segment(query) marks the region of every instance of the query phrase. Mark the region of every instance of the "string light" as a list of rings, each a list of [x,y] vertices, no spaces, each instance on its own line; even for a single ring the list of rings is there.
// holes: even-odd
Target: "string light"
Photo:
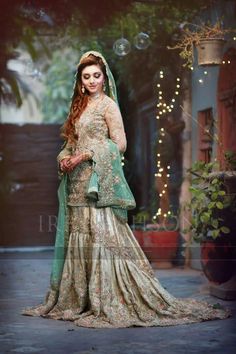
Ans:
[[[159,121],[158,124],[159,125],[161,121],[165,118],[168,113],[172,112],[173,109],[176,102],[176,99],[173,97],[168,104],[163,97],[163,90],[161,90],[161,86],[160,82],[156,85],[158,89],[158,98],[156,119]],[[169,178],[170,176],[169,169],[170,171],[170,165],[164,167],[161,162],[161,155],[158,151],[157,156],[157,173],[155,173],[155,177],[160,178],[165,177]],[[158,195],[160,200],[159,201],[161,204],[161,198],[168,194],[168,185],[165,180],[164,187],[163,185],[162,190]],[[153,218],[154,219],[161,216],[166,217],[172,213],[170,211],[163,213],[161,207],[159,207],[156,213]],[[181,81],[179,77],[177,77],[175,86],[174,95],[177,96],[179,95],[179,91],[181,87]],[[163,140],[159,137],[165,137],[165,129],[162,125],[159,129],[159,135],[158,144],[162,144]],[[164,79],[164,71],[160,69],[159,75],[160,79]],[[169,172],[167,174],[166,168]]]

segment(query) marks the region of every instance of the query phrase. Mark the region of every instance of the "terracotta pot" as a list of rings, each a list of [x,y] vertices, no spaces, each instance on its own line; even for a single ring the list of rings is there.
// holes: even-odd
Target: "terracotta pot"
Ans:
[[[204,65],[220,65],[222,62],[223,53],[224,45],[226,41],[224,39],[220,38],[218,39],[214,38],[210,38],[208,39],[202,39],[198,45],[196,45],[197,50],[198,54],[198,65]]]
[[[234,264],[233,249],[232,244],[223,238],[221,239],[212,240],[206,241],[201,242],[201,262],[203,271],[209,281],[219,284],[226,282],[230,279],[234,272]]]
[[[148,259],[152,264],[153,268],[170,268],[173,266],[172,262],[176,255],[178,244],[178,239],[179,235],[178,231],[162,231],[154,230],[146,231],[134,230],[134,234]]]

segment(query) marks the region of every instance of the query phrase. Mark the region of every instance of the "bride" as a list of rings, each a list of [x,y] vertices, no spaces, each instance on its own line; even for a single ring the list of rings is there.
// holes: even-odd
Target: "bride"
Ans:
[[[22,310],[22,315],[37,316],[59,320],[73,321],[77,326],[90,327],[118,328],[136,326],[165,326],[191,323],[216,319],[223,319],[232,315],[229,309],[217,308],[206,302],[189,298],[177,299],[165,290],[157,279],[146,257],[135,238],[127,222],[127,210],[135,208],[135,201],[123,174],[121,158],[126,149],[126,137],[117,99],[115,82],[106,60],[99,52],[89,51],[82,56],[78,66],[69,115],[61,129],[65,142],[64,147],[57,157],[61,179],[58,191],[59,203],[57,230],[54,255],[49,288],[43,303]]]

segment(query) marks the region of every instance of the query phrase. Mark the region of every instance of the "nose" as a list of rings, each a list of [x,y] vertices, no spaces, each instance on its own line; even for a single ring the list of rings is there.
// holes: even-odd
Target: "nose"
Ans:
[[[92,77],[90,77],[90,83],[93,83],[94,82],[94,78]]]

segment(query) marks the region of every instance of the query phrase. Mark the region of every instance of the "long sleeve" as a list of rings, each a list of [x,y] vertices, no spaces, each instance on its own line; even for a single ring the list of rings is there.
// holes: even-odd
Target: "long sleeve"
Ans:
[[[124,128],[123,121],[118,105],[113,101],[111,101],[105,113],[105,118],[109,131],[109,135],[111,140],[117,144],[120,152],[123,153],[126,151],[127,143],[126,136]]]
[[[72,145],[67,141],[66,145],[65,146],[60,152],[57,157],[57,160],[59,164],[64,158],[69,157],[72,155]]]

